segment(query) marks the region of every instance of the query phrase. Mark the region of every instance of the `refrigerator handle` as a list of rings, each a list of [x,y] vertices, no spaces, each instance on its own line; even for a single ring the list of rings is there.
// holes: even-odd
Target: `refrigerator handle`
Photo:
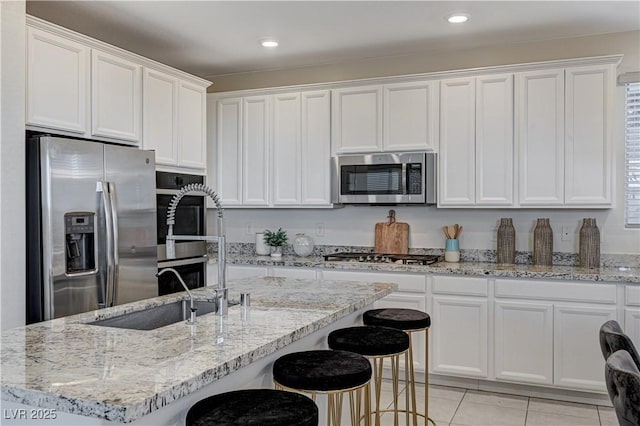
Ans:
[[[97,191],[102,193],[103,206],[104,210],[104,215],[106,224],[105,228],[106,238],[106,258],[107,262],[106,269],[106,285],[103,291],[105,297],[104,300],[107,307],[113,306],[112,301],[113,297],[114,279],[113,275],[114,267],[114,262],[113,255],[114,251],[113,242],[113,223],[109,183],[105,181],[100,181],[97,186]]]
[[[112,289],[110,306],[115,306],[117,299],[117,294],[119,279],[119,256],[118,252],[119,248],[118,216],[117,203],[116,188],[115,183],[109,181],[109,191],[111,212],[112,234],[113,250],[112,255],[113,260]]]

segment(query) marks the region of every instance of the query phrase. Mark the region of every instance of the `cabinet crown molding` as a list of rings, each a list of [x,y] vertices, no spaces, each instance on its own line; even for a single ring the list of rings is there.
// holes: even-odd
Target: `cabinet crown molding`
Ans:
[[[594,65],[613,64],[618,67],[622,61],[624,55],[620,54],[609,55],[534,62],[502,65],[452,70],[433,72],[358,79],[287,86],[281,86],[265,88],[248,89],[224,92],[211,92],[207,94],[215,99],[231,97],[274,94],[285,92],[336,89],[360,86],[376,85],[429,80],[436,80],[492,74],[512,73],[557,68],[568,68]]]
[[[26,15],[26,23],[27,27],[40,29],[66,38],[96,49],[125,58],[146,67],[169,74],[173,76],[204,88],[211,86],[212,82],[150,59],[87,36],[36,17],[30,15]]]

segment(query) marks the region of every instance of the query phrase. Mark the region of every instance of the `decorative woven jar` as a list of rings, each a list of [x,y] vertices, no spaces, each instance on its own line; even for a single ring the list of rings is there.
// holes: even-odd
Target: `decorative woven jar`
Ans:
[[[497,263],[502,264],[515,264],[515,230],[511,218],[500,218],[500,224],[497,231]]]
[[[545,266],[552,266],[553,254],[553,233],[548,218],[537,218],[537,224],[534,230],[534,239],[533,262],[534,265]]]
[[[579,239],[579,263],[581,267],[588,268],[598,268],[600,265],[600,233],[595,218],[584,218],[582,226],[580,230]]]

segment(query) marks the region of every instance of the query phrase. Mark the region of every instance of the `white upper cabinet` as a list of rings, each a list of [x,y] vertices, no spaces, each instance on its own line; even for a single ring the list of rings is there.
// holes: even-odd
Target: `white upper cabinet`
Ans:
[[[301,126],[301,97],[299,91],[294,93],[278,94],[273,96],[274,111],[273,122],[273,205],[296,205],[301,203]]]
[[[178,96],[176,79],[164,73],[145,68],[143,78],[143,149],[155,150],[157,165],[167,165],[178,166],[177,132],[177,100]]]
[[[564,69],[546,70],[521,73],[516,76],[518,110],[519,186],[519,201],[521,206],[540,205],[562,205],[564,201]]]
[[[439,205],[444,207],[469,206],[481,205],[486,206],[513,206],[513,76],[509,74],[476,77],[470,77],[442,80],[441,85],[440,138],[440,178]]]
[[[86,114],[88,94],[88,79],[90,74],[89,49],[81,44],[47,32],[34,28],[27,27],[27,111],[26,124],[60,130],[64,130],[84,134],[87,130],[87,118]]]
[[[330,165],[331,151],[330,90],[320,90],[301,93],[302,108],[301,127],[302,131],[301,138],[301,179],[302,183],[301,204],[311,206],[331,206],[331,170]]]
[[[438,122],[438,80],[409,82],[346,88],[332,90],[332,150],[334,154],[378,152],[383,151],[435,151],[437,146]]]
[[[566,70],[565,111],[565,204],[611,205],[612,143],[615,80],[616,72],[613,65],[570,68]]]
[[[211,95],[211,99],[215,104],[215,152],[216,186],[225,207],[331,207],[330,144],[330,90],[282,93],[226,98]]]
[[[92,54],[91,91],[92,107],[92,135],[96,136],[109,137],[126,140],[136,143],[140,142],[141,128],[141,116],[142,102],[141,95],[142,67],[137,64],[123,58],[93,49]]]
[[[611,188],[612,164],[612,142],[615,78],[615,65],[607,64],[521,73],[517,76],[519,172],[520,206],[610,207],[612,203]]]
[[[215,188],[221,198],[221,202],[225,207],[242,205],[242,104],[242,98],[232,98],[216,100],[215,110],[210,110],[209,114],[216,113],[216,120],[215,133],[217,162],[209,167],[209,172],[215,170]]]
[[[177,141],[178,155],[178,166],[192,168],[202,170],[206,169],[206,88],[181,81],[178,85],[178,137]]]
[[[430,81],[402,83],[383,85],[383,151],[398,151],[405,150],[422,151],[426,150],[435,151],[437,146],[438,94],[438,81]]]
[[[181,171],[202,174],[206,168],[206,88],[210,82],[31,16],[27,16],[27,102],[26,128],[42,131],[51,130],[57,133],[140,146],[155,151],[157,168],[169,171]]]
[[[270,96],[252,96],[243,98],[242,154],[242,205],[269,206],[270,145]],[[225,167],[221,163],[220,167]]]
[[[504,206],[511,206],[513,202],[514,184],[513,168],[514,158],[513,107],[514,103],[512,74],[477,77],[476,82],[475,173],[475,200],[477,205]]]
[[[473,205],[475,201],[475,78],[458,78],[441,80],[440,142],[439,205]]]
[[[377,152],[382,150],[382,86],[367,86],[332,90],[332,152],[337,153]]]

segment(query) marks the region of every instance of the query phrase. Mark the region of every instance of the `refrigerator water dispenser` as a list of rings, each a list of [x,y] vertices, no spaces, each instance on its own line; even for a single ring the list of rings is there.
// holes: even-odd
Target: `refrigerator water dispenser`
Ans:
[[[64,215],[65,225],[65,233],[66,241],[65,245],[66,259],[66,274],[70,275],[96,272],[96,251],[94,225],[95,212],[69,212]]]

